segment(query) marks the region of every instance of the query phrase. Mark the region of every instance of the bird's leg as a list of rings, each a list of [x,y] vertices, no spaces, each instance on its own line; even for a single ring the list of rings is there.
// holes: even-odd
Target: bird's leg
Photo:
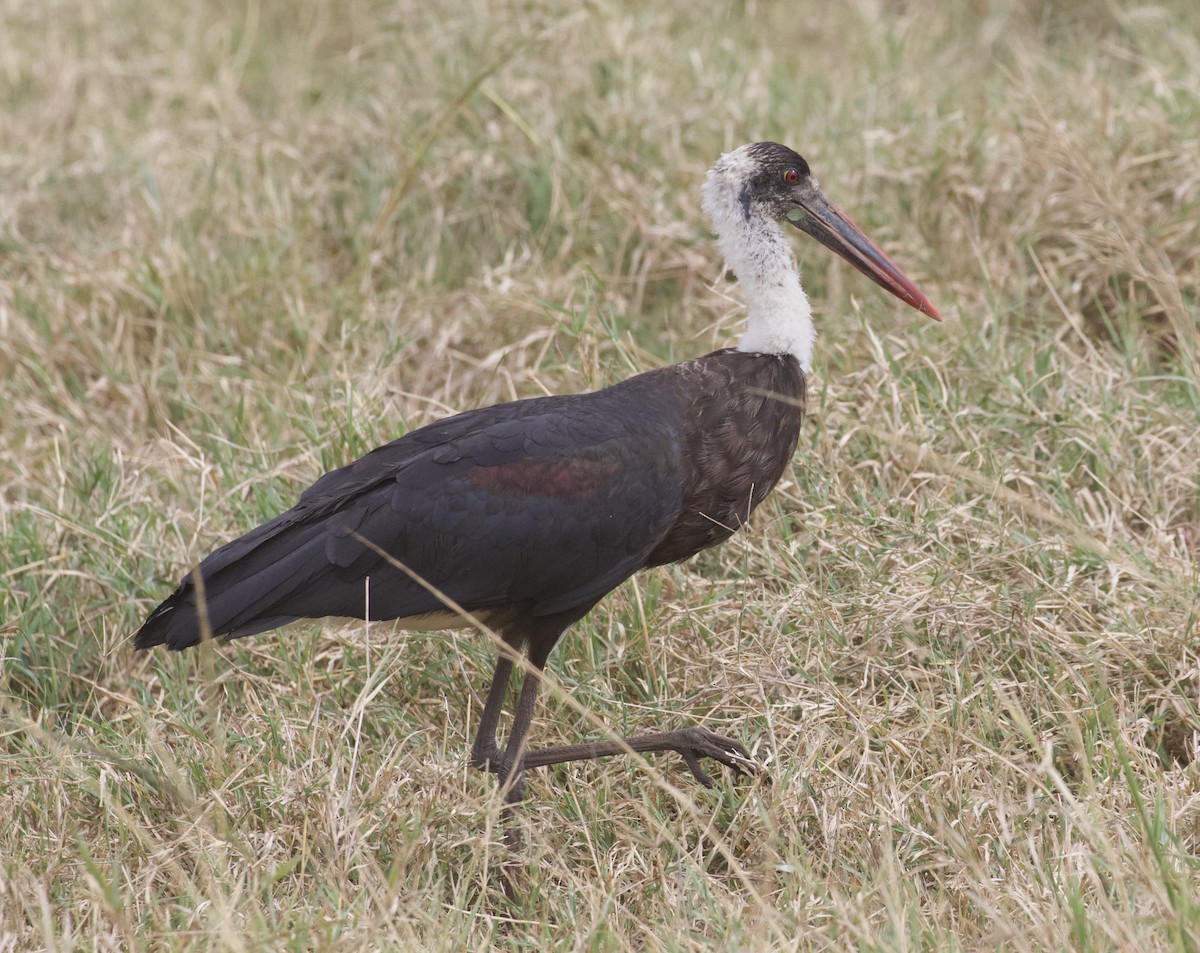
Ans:
[[[496,740],[498,722],[514,662],[510,655],[503,651],[498,659],[471,751],[470,760],[473,767],[498,775],[505,791],[506,804],[518,804],[523,796],[524,784],[520,769],[518,753],[524,745],[536,706],[539,679],[537,673],[541,666],[527,674],[524,678],[508,742],[502,751]]]
[[[493,677],[470,754],[470,763],[477,769],[500,774],[502,778],[507,774],[508,767],[496,739],[498,722],[513,666],[513,658],[503,648],[498,657]]]
[[[501,750],[496,740],[498,723],[514,663],[511,654],[501,649],[469,758],[473,767],[499,775],[505,805],[502,812],[505,844],[514,855],[521,849],[521,833],[515,822],[514,810],[523,797],[524,781],[522,771],[512,769],[517,763],[515,756],[522,746],[532,718],[532,711],[536,703],[537,677],[531,673],[525,677],[508,745],[505,750]],[[505,892],[512,898],[520,868],[506,865],[503,871]]]
[[[521,851],[522,835],[517,820],[517,809],[524,797],[525,783],[523,757],[528,733],[536,706],[541,670],[545,663],[545,656],[538,653],[531,658],[533,666],[524,676],[508,742],[504,751],[500,756],[503,766],[499,771],[504,804],[502,815],[505,843],[511,854],[516,855]],[[506,893],[513,896],[519,867],[506,867],[505,884]]]
[[[680,754],[695,778],[706,787],[714,786],[712,778],[701,766],[701,759],[710,758],[730,768],[739,776],[761,773],[762,767],[738,741],[697,726],[670,731],[652,732],[616,740],[557,746],[533,751],[525,750],[525,743],[535,710],[540,683],[540,673],[549,652],[536,652],[530,660],[534,667],[525,675],[508,742],[502,751],[496,742],[496,728],[513,665],[512,657],[503,652],[499,658],[472,749],[471,760],[475,767],[498,774],[503,787],[505,803],[510,807],[521,802],[525,787],[524,770],[581,760],[591,760],[634,752],[643,753],[674,751]]]
[[[524,753],[520,766],[521,770],[580,760],[590,760],[632,752],[645,753],[663,751],[674,751],[680,754],[696,779],[707,788],[713,785],[712,778],[700,767],[700,758],[711,758],[732,769],[736,774],[753,775],[763,771],[762,765],[751,757],[744,747],[736,740],[720,735],[698,726],[671,731],[655,732],[633,736],[616,741],[605,741],[553,747]]]
[[[507,776],[501,778],[505,786],[505,803],[510,806],[518,805],[523,798],[525,784],[523,771],[525,766],[524,755],[528,733],[536,707],[538,693],[540,686],[540,673],[545,661],[531,658],[534,667],[527,671],[523,679],[521,691],[515,712],[508,742],[502,757],[508,769]]]
[[[680,754],[696,779],[707,788],[713,786],[713,779],[700,767],[701,758],[711,758],[733,770],[736,774],[749,776],[762,772],[762,767],[738,741],[698,726],[668,731],[646,733],[617,740],[558,746],[531,751],[524,748],[535,709],[544,659],[530,658],[535,666],[525,675],[508,743],[502,755],[504,770],[500,772],[507,787],[505,803],[513,806],[522,800],[525,785],[524,772],[528,769],[581,760],[589,760],[634,752],[642,753],[674,751]]]
[[[497,727],[514,662],[511,653],[501,650],[471,752],[471,762],[474,767],[498,775],[502,786],[507,818],[511,824],[511,810],[523,800],[525,785],[524,770],[581,760],[591,760],[634,752],[643,753],[674,751],[680,754],[695,778],[704,786],[711,787],[714,781],[701,766],[701,759],[710,758],[730,768],[737,774],[754,775],[763,768],[738,741],[697,726],[672,731],[652,732],[616,740],[557,746],[533,751],[524,750],[537,701],[541,672],[549,652],[551,643],[530,654],[532,669],[525,674],[508,741],[503,751],[497,743]]]

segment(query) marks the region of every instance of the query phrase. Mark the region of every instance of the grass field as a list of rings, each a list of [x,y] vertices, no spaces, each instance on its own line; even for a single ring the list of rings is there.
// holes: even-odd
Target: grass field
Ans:
[[[0,950],[311,950],[1190,950],[1200,947],[1200,579],[1200,4],[1011,0],[824,3],[418,2],[3,0],[0,24]],[[308,625],[179,656],[131,651],[131,632],[197,558],[285,507],[318,474],[434,418],[501,399],[589,389],[736,341],[742,312],[698,208],[702,173],[722,150],[765,137],[804,152],[825,190],[915,278],[947,318],[940,326],[906,309],[803,235],[795,243],[821,330],[809,409],[794,466],[747,533],[691,562],[637,576],[574,629],[551,660],[553,687],[533,728],[537,745],[696,722],[739,738],[769,761],[771,779],[697,788],[676,757],[566,766],[530,778],[523,892],[506,900],[496,785],[466,766],[493,651],[476,633],[403,634],[382,625]]]

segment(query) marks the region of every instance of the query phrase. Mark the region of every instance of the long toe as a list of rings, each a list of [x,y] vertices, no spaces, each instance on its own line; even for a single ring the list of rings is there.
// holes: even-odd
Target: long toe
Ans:
[[[728,767],[739,775],[753,776],[765,773],[765,766],[751,756],[741,743],[731,738],[717,734],[699,725],[683,730],[683,741],[678,749],[698,781],[706,786],[711,786],[712,780],[699,766],[699,758],[711,758]]]

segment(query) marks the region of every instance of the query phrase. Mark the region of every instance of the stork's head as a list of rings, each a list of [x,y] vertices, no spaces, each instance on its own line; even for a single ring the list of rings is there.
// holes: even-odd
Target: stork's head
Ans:
[[[785,221],[814,238],[844,258],[879,285],[917,310],[937,320],[941,315],[910,279],[834,205],[824,197],[804,158],[786,146],[771,142],[759,142],[742,146],[723,155],[708,175],[704,188],[704,207],[723,239],[738,231],[739,218],[742,226]]]

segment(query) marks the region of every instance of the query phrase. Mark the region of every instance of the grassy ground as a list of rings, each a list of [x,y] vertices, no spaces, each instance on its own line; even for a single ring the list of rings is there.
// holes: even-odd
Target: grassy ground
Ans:
[[[1200,944],[1200,664],[1196,627],[1200,452],[1200,5],[1071,2],[772,4],[343,1],[165,4],[136,0],[6,3],[0,18],[0,949],[218,949],[1191,949]],[[741,315],[697,206],[701,173],[724,147],[775,137],[803,151],[829,195],[895,256],[948,317],[940,327],[905,309],[810,241],[796,241],[822,330],[810,410],[793,470],[747,534],[689,563],[639,576],[577,626],[551,662],[558,689],[533,727],[538,744],[699,720],[769,755],[773,780],[696,789],[675,758],[568,767],[533,778],[525,839],[532,861],[519,899],[504,900],[495,787],[465,766],[492,652],[476,634],[403,635],[381,627],[309,625],[183,656],[132,653],[129,635],[194,559],[285,506],[317,474],[438,415],[516,396],[586,389],[735,340]]]

